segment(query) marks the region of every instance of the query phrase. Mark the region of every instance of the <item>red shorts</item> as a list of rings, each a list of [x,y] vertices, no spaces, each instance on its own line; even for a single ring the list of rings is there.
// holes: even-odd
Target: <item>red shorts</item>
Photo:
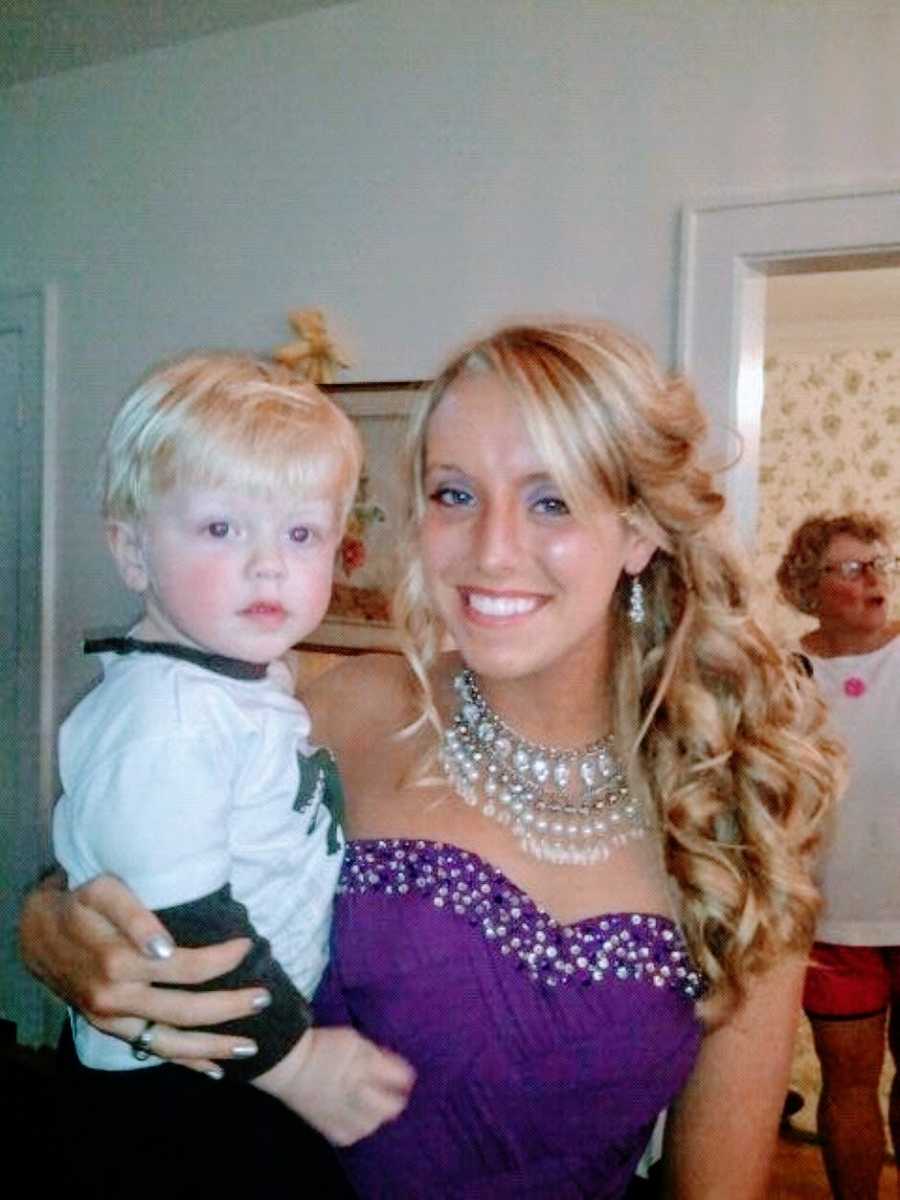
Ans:
[[[876,1015],[886,1010],[894,1001],[900,1001],[900,946],[873,947],[840,945],[816,942],[813,947],[804,987],[803,1006],[808,1017],[824,1019],[856,1019]]]

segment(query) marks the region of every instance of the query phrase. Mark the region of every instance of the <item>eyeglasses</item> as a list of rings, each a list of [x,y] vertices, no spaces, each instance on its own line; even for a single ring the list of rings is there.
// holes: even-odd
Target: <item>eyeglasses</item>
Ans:
[[[867,560],[851,559],[836,563],[824,564],[822,568],[822,572],[838,574],[844,579],[850,581],[858,581],[867,570],[882,577],[887,577],[900,571],[900,558],[893,556],[883,555]]]

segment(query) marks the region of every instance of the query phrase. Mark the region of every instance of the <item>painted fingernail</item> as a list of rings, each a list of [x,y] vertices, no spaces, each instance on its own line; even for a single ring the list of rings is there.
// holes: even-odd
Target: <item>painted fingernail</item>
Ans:
[[[224,1077],[224,1072],[222,1068],[218,1067],[212,1067],[205,1071],[206,1076],[211,1079],[217,1081],[221,1081]]]
[[[257,994],[251,999],[251,1006],[255,1011],[260,1011],[266,1008],[271,1004],[272,998],[269,992],[265,991]]]
[[[171,957],[175,948],[171,940],[166,936],[161,933],[150,938],[144,945],[144,951],[147,956],[153,959],[160,960],[165,960]]]
[[[256,1044],[244,1044],[233,1047],[231,1051],[231,1057],[240,1059],[252,1057],[257,1054],[258,1048]]]

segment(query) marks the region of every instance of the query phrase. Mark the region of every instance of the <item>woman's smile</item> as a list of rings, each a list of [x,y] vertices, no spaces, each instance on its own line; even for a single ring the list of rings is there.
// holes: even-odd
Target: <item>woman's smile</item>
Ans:
[[[528,593],[504,591],[500,592],[477,588],[460,587],[459,591],[468,619],[489,624],[503,623],[529,616],[548,603],[549,597]]]

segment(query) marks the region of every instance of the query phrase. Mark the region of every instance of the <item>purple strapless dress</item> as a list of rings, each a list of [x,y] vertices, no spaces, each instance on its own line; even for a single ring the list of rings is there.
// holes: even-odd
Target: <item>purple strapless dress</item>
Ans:
[[[336,901],[332,961],[314,1001],[322,1025],[349,1024],[410,1060],[419,1076],[409,1106],[399,1119],[340,1154],[348,1175],[363,1200],[613,1200],[624,1195],[659,1114],[684,1086],[702,1038],[693,1003],[703,987],[676,927],[664,917],[645,914],[612,914],[561,927],[497,869],[474,854],[446,844],[397,839],[349,843]]]

